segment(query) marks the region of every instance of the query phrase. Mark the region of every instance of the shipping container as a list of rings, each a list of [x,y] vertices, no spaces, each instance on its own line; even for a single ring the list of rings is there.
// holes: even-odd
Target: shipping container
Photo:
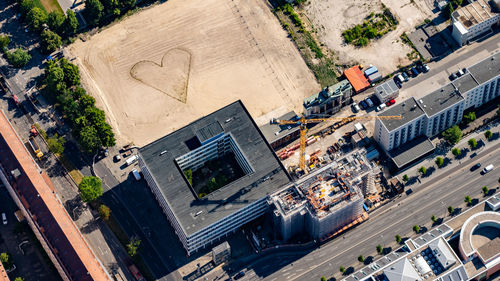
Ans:
[[[377,73],[374,73],[369,76],[368,77],[368,81],[369,79],[370,83],[374,83],[380,81],[382,78],[381,74],[379,72],[375,72]]]
[[[367,77],[373,74],[378,72],[378,69],[374,66],[372,66],[370,67],[364,71],[365,76]]]

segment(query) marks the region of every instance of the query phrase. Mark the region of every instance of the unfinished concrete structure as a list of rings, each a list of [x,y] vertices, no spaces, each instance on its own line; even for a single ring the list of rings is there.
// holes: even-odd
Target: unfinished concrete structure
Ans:
[[[361,178],[371,170],[370,163],[360,154],[356,152],[330,164],[306,176],[286,189],[271,196],[269,202],[274,208],[274,224],[282,239],[286,241],[295,235],[301,233],[307,233],[314,239],[323,239],[330,236],[337,231],[361,217],[363,213],[363,196],[359,187],[362,182]]]

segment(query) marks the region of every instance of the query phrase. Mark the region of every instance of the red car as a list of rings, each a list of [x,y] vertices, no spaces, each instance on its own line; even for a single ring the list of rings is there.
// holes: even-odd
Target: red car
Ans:
[[[389,100],[391,101],[386,102],[386,106],[390,106],[394,104],[395,104],[395,100],[393,99]]]

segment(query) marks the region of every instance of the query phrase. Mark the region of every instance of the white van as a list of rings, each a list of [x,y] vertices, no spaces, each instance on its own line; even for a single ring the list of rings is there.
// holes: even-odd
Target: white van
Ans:
[[[134,177],[137,181],[141,180],[141,176],[137,169],[133,169],[132,172],[132,173]]]
[[[7,223],[7,221],[6,214],[4,213],[2,213],[2,220],[4,225],[8,224]]]
[[[487,165],[485,168],[484,168],[482,172],[484,173],[482,174],[485,174],[491,171],[492,169],[493,171],[494,165],[492,164]]]

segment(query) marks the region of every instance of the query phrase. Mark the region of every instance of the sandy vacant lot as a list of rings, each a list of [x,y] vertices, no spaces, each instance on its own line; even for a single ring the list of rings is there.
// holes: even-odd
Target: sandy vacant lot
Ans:
[[[377,66],[383,75],[390,73],[396,69],[398,65],[404,65],[410,63],[406,55],[411,51],[411,47],[403,44],[399,38],[402,33],[413,30],[414,26],[420,24],[427,18],[432,18],[432,13],[424,0],[415,0],[413,5],[409,0],[352,0],[348,1],[342,0],[310,0],[304,9],[307,16],[313,23],[318,32],[321,41],[327,45],[339,58],[339,62],[345,64],[349,64],[358,62],[366,65],[372,64]],[[380,39],[372,42],[366,47],[360,48],[344,44],[343,38],[341,34],[345,30],[357,24],[362,23],[364,18],[372,12],[378,13],[382,10],[381,3],[383,3],[395,14],[399,21],[397,28]]]
[[[271,111],[284,112],[291,110],[302,112],[302,98],[319,91],[319,85],[264,0],[170,0],[165,3],[138,13],[108,28],[84,42],[79,41],[68,47],[79,65],[84,85],[106,112],[121,144],[130,141],[142,146],[240,98],[255,119]]]

